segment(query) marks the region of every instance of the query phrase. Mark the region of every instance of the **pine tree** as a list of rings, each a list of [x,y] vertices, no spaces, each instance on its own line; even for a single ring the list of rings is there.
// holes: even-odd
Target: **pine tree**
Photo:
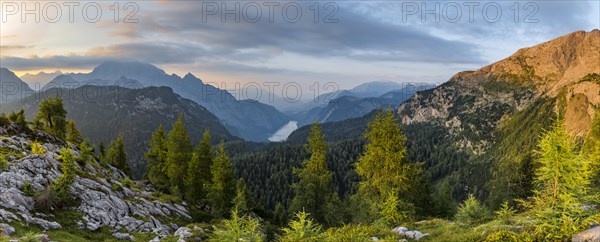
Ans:
[[[312,215],[318,223],[329,225],[333,225],[335,218],[336,211],[334,209],[339,202],[338,196],[334,190],[332,178],[332,173],[327,169],[326,160],[327,146],[325,142],[318,123],[314,123],[311,129],[311,132],[308,138],[308,145],[305,147],[311,156],[308,160],[304,161],[302,169],[296,171],[300,180],[292,185],[295,195],[290,207],[290,212],[297,212],[304,211]]]
[[[590,174],[589,160],[576,152],[576,145],[564,126],[564,120],[559,119],[543,136],[539,142],[537,153],[540,157],[536,160],[539,166],[536,172],[535,182],[538,188],[534,193],[533,202],[529,205],[535,215],[535,224],[533,233],[536,238],[543,240],[563,240],[571,237],[581,225],[581,198],[586,193],[590,180]]]
[[[235,195],[235,187],[233,175],[233,168],[222,141],[216,152],[215,158],[211,167],[212,178],[212,182],[208,187],[208,198],[212,214],[216,217],[225,217],[229,212],[232,207],[232,203]]]
[[[131,170],[128,164],[123,142],[123,135],[119,134],[118,138],[111,142],[107,156],[107,163],[123,171],[126,175],[131,176]]]
[[[64,139],[66,134],[66,115],[67,113],[63,106],[63,100],[59,97],[54,98],[50,98],[45,100],[40,104],[38,113],[33,123],[38,123],[45,131],[50,133],[60,138]]]
[[[251,212],[255,207],[251,194],[249,192],[245,182],[243,178],[239,178],[237,182],[236,187],[236,196],[233,201],[234,210],[235,208],[239,213],[243,214],[247,214]]]
[[[183,114],[180,114],[172,129],[168,135],[168,140],[166,161],[167,165],[167,176],[169,177],[172,193],[180,193],[176,195],[182,196],[181,192],[185,192],[185,177],[189,162],[192,156],[193,149],[193,145],[191,142],[184,124],[184,119]]]
[[[213,159],[212,150],[210,143],[210,133],[207,129],[205,132],[197,150],[195,151],[189,164],[189,168],[187,173],[186,180],[187,193],[186,194],[187,200],[194,203],[201,203],[206,197],[206,191],[205,187],[210,183],[211,177],[210,168]]]
[[[167,175],[166,168],[167,147],[168,143],[164,129],[164,128],[161,124],[157,129],[152,135],[152,139],[150,142],[148,151],[144,154],[147,161],[148,167],[148,173],[147,177],[150,182],[160,190],[164,192],[167,192],[169,188],[169,179]]]
[[[388,109],[387,111],[378,113],[373,121],[369,123],[368,129],[365,136],[368,142],[365,147],[365,151],[356,164],[356,171],[361,179],[358,186],[358,191],[354,198],[358,213],[357,220],[364,222],[371,222],[381,217],[388,222],[400,222],[407,219],[413,211],[411,210],[412,206],[407,200],[400,199],[401,195],[410,191],[414,183],[412,179],[419,170],[407,161],[405,144],[406,138],[400,128],[392,111]]]
[[[72,120],[72,119],[67,122],[67,128],[66,126],[67,132],[66,140],[72,143],[77,144],[81,143],[82,139],[81,134],[77,128],[76,127],[74,120]]]

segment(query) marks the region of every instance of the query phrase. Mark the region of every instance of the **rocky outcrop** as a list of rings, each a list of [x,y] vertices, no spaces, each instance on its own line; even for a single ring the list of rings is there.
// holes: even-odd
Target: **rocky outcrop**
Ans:
[[[480,83],[475,84],[454,79],[434,89],[418,93],[398,107],[398,113],[402,123],[408,125],[419,123],[431,123],[442,127],[447,131],[450,140],[455,140],[458,147],[473,154],[483,154],[495,136],[494,132],[500,124],[504,117],[523,109],[531,104],[536,96],[532,90],[520,87],[513,87],[509,85],[490,81],[486,84]]]
[[[184,227],[182,227],[178,229],[177,230],[174,234],[175,237],[179,237],[179,239],[185,241],[185,239],[191,237],[195,235],[192,233],[190,228]]]
[[[71,209],[80,213],[81,217],[76,223],[80,228],[93,231],[103,227],[108,227],[114,231],[113,235],[119,239],[133,239],[129,234],[119,233],[125,231],[130,232],[153,233],[160,236],[166,236],[172,229],[171,225],[166,225],[165,219],[175,217],[190,219],[189,212],[185,206],[177,204],[162,202],[152,195],[154,191],[150,188],[139,183],[130,181],[123,172],[107,164],[97,162],[93,157],[86,161],[76,163],[79,172],[70,188],[73,199],[78,204]],[[47,152],[43,155],[32,154],[29,150],[32,138],[24,134],[16,132],[10,132],[6,129],[0,129],[0,150],[5,154],[7,162],[4,168],[0,168],[0,222],[8,223],[16,221],[37,225],[46,230],[51,229],[60,229],[62,225],[53,220],[54,216],[34,211],[34,195],[46,189],[61,175],[59,156],[59,151],[62,146],[67,145],[74,149],[76,156],[80,156],[78,150],[73,145],[50,142],[45,142],[43,146]]]
[[[434,89],[418,93],[398,107],[398,113],[403,124],[407,125],[419,123],[426,123],[444,127],[451,139],[456,141],[456,146],[471,154],[483,154],[490,146],[502,122],[542,98],[566,98],[566,126],[571,133],[582,136],[588,132],[596,108],[600,107],[600,30],[594,30],[589,32],[581,31],[575,32],[544,43],[520,50],[507,58],[474,71],[465,71],[456,74],[447,82]]]
[[[600,242],[600,226],[595,226],[597,227],[594,227],[579,233],[573,236],[572,241],[575,242]]]
[[[135,241],[135,237],[127,233],[123,233],[115,232],[117,233],[113,233],[112,236],[120,240],[124,240]]]

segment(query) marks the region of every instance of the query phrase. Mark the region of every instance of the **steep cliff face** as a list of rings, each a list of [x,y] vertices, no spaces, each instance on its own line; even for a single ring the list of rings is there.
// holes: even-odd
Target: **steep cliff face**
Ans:
[[[592,119],[596,109],[600,106],[600,30],[594,30],[590,32],[578,31],[532,47],[521,49],[511,56],[502,60],[474,71],[467,71],[456,74],[446,83],[437,88],[416,94],[409,100],[399,106],[398,111],[403,124],[432,123],[445,127],[452,139],[457,140],[459,147],[473,154],[482,154],[490,145],[496,135],[499,125],[541,98],[557,98],[556,109],[564,113],[569,131],[580,136],[589,132]]]
[[[191,219],[186,206],[170,202],[161,202],[160,193],[141,183],[129,180],[123,172],[107,164],[98,161],[92,156],[83,159],[83,153],[71,144],[38,131],[27,131],[13,124],[7,124],[0,127],[0,149],[2,156],[0,171],[0,223],[10,224],[25,224],[29,226],[39,226],[42,230],[73,229],[96,231],[103,229],[119,239],[132,239],[128,233],[152,233],[162,238],[177,227],[172,221],[185,221]],[[75,164],[76,173],[74,181],[69,186],[70,199],[69,206],[59,208],[56,204],[48,211],[40,210],[40,199],[43,199],[44,194],[57,180],[63,174],[61,168],[64,164],[59,159],[61,147],[70,147],[78,160]],[[33,154],[31,148],[34,141],[40,143],[44,150],[43,154]]]

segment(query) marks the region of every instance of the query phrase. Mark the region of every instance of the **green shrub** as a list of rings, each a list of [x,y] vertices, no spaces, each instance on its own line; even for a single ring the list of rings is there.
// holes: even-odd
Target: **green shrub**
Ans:
[[[324,232],[326,242],[327,241],[335,242],[358,241],[369,241],[374,236],[379,238],[383,238],[382,234],[375,228],[371,226],[359,225],[345,225],[342,227],[330,228]],[[385,231],[390,234],[389,229]]]
[[[516,242],[523,241],[518,235],[512,232],[504,230],[500,230],[492,233],[487,236],[483,241],[484,242],[500,242],[498,241],[505,242]]]
[[[266,240],[264,234],[261,230],[260,224],[258,219],[248,216],[240,216],[235,209],[232,212],[231,219],[225,220],[223,222],[223,229],[214,232],[212,237],[210,241],[243,241],[258,242]]]
[[[116,183],[112,183],[111,188],[111,190],[118,192],[122,191],[124,190],[122,186],[121,186]]]
[[[46,151],[44,147],[38,142],[33,142],[31,146],[31,153],[34,154],[41,155],[45,155],[46,153]]]
[[[324,237],[322,233],[322,227],[314,222],[309,217],[308,219],[309,214],[303,211],[296,213],[296,219],[291,221],[289,224],[289,228],[283,228],[284,235],[279,239],[284,242],[305,241],[305,242],[312,241],[321,241]]]
[[[128,188],[132,188],[133,184],[133,181],[129,178],[127,177],[123,179],[122,178],[121,182],[124,187]]]
[[[10,122],[9,118],[7,117],[5,113],[1,113],[0,116],[0,126],[5,126],[9,124]]]
[[[24,194],[25,195],[30,197],[35,195],[33,189],[32,185],[30,181],[25,181],[25,182],[22,188],[21,189]]]
[[[172,195],[168,194],[161,193],[157,195],[160,202],[167,203],[180,203],[181,201],[181,199],[177,196]]]
[[[32,231],[30,231],[26,233],[21,237],[19,239],[20,242],[40,242],[40,234],[38,234]]]
[[[483,222],[489,218],[489,212],[473,195],[469,195],[468,199],[464,201],[459,208],[455,217],[458,222],[468,225],[472,225],[479,224]]]
[[[48,212],[49,212],[59,207],[60,207],[60,199],[56,192],[51,186],[47,187],[42,191],[38,192],[34,197],[34,209],[39,211]]]
[[[426,237],[421,240],[428,241],[438,241],[442,242],[445,241],[450,242],[461,241],[479,241],[483,239],[483,231],[469,226],[463,226],[458,223],[445,220],[441,219],[434,219],[426,221],[413,224],[415,226],[409,229],[413,230],[412,229],[420,231],[424,233],[429,233],[431,237]]]
[[[8,169],[8,159],[6,155],[4,154],[0,154],[0,171],[3,171]]]

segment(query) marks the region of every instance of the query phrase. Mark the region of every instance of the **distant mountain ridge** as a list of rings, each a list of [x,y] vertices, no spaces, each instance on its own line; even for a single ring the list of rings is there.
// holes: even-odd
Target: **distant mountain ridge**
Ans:
[[[39,72],[36,74],[27,73],[19,77],[22,80],[29,85],[32,89],[37,90],[41,89],[43,87],[49,82],[58,76],[64,74],[60,71],[58,70],[54,72]]]
[[[34,93],[34,91],[30,87],[11,71],[9,69],[0,67],[0,103],[4,103],[12,100],[21,99]]]
[[[144,156],[153,131],[163,124],[167,132],[168,132],[180,113],[184,114],[185,124],[193,142],[197,143],[205,130],[210,130],[214,143],[222,140],[235,140],[240,139],[231,135],[215,116],[205,108],[194,102],[177,95],[169,87],[150,87],[138,89],[130,89],[112,86],[103,87],[99,86],[84,86],[74,89],[63,89],[53,88],[14,102],[3,104],[2,112],[16,111],[23,108],[28,119],[31,120],[36,115],[40,102],[48,97],[62,96],[68,119],[73,119],[82,134],[96,144],[103,142],[107,147],[111,140],[122,134],[126,151],[134,177],[139,178],[145,173],[146,163]]]
[[[389,81],[374,81],[370,82],[364,83],[349,90],[349,92],[347,95],[359,97],[377,97],[385,94],[391,91],[404,90],[420,84],[407,82],[405,83],[401,83]]]
[[[416,92],[425,90],[436,87],[432,84],[422,83],[408,83],[404,84],[389,82],[373,82],[361,85],[348,91],[343,91],[335,98],[331,100],[324,106],[315,107],[307,111],[295,114],[292,119],[298,120],[300,126],[306,125],[316,121],[322,123],[339,121],[362,116],[378,108],[395,108],[402,102],[413,96]],[[383,89],[383,87],[394,88],[403,87],[399,89]],[[358,93],[358,97],[353,95]]]
[[[256,141],[266,141],[268,137],[289,121],[286,115],[271,106],[252,100],[237,100],[228,92],[205,83],[200,79],[189,73],[182,78],[174,74],[169,75],[164,71],[153,65],[139,62],[115,61],[109,61],[101,64],[88,73],[71,74],[59,76],[47,84],[46,86],[72,88],[72,84],[65,86],[67,82],[78,82],[81,86],[86,84],[101,85],[114,85],[117,80],[132,80],[125,83],[137,88],[138,83],[141,87],[156,86],[154,87],[168,86],[176,93],[205,107],[212,113],[216,115],[232,134],[239,136],[247,140]]]

